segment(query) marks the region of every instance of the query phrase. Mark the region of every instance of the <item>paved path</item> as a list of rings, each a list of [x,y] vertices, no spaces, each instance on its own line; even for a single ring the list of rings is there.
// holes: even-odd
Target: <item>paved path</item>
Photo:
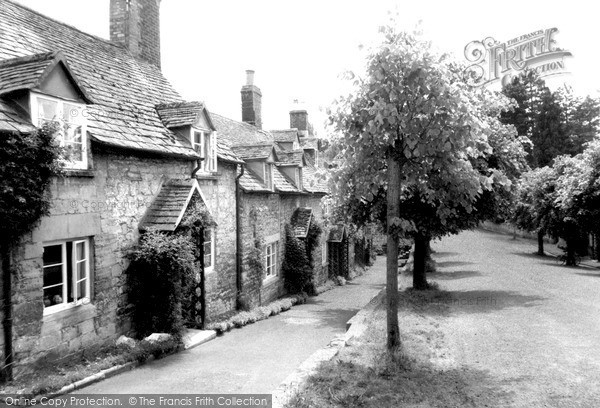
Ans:
[[[328,344],[332,338],[345,332],[346,322],[364,306],[385,286],[385,258],[380,257],[371,269],[344,287],[337,287],[316,297],[310,298],[307,304],[293,307],[290,311],[230,332],[206,344],[168,357],[77,391],[76,394],[133,393],[270,393],[312,353]]]
[[[562,266],[553,258],[535,256],[536,242],[483,231],[474,231],[447,238],[433,245],[439,272],[430,275],[430,279],[438,282],[442,288],[451,291],[454,297],[449,316],[442,320],[442,327],[450,346],[451,353],[457,364],[482,373],[480,381],[486,381],[505,392],[507,403],[498,402],[498,406],[525,407],[600,407],[600,270],[586,267],[570,268]]]

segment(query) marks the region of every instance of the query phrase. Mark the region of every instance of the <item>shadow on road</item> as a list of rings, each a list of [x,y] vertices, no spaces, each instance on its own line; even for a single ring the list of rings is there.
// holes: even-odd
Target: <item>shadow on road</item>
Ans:
[[[439,271],[427,274],[428,277],[437,280],[447,280],[460,279],[469,278],[483,275],[477,271],[463,270],[465,271],[453,271],[451,272]]]
[[[513,252],[509,254],[511,255],[515,255],[532,259],[536,259],[543,260],[548,259],[549,255],[538,255],[537,252]]]
[[[596,277],[600,277],[600,271],[595,272],[597,273],[582,273],[578,272],[576,273],[577,275],[586,276]]]
[[[433,315],[459,313],[479,314],[484,313],[492,313],[499,310],[511,308],[526,308],[538,306],[541,302],[547,299],[540,296],[535,296],[523,295],[518,292],[510,291],[486,290],[456,291],[415,291],[409,290],[399,292],[399,303],[401,309],[411,309],[422,314],[429,314]]]
[[[447,268],[461,266],[469,265],[473,264],[473,262],[461,261],[438,261],[437,263],[437,267],[442,268]]]
[[[456,252],[443,252],[433,251],[432,254],[433,258],[440,258],[458,255],[460,255],[460,253]]]

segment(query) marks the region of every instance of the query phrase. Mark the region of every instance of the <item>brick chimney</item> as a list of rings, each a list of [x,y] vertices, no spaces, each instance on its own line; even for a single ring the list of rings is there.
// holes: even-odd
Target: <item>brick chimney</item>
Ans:
[[[262,96],[260,89],[254,85],[254,70],[246,70],[246,85],[243,86],[241,90],[242,110],[242,121],[253,125],[262,130],[261,102]]]
[[[307,132],[309,130],[308,115],[307,111],[304,109],[299,109],[295,110],[290,110],[290,128],[295,128],[301,131]]]
[[[160,68],[161,64],[160,47],[160,0],[110,0],[110,37],[111,41],[125,47],[132,53],[135,58],[151,63]]]

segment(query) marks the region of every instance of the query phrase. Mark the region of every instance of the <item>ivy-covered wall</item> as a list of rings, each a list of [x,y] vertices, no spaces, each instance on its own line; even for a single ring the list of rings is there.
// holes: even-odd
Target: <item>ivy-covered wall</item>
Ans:
[[[285,225],[290,223],[294,211],[299,207],[308,207],[313,208],[313,215],[319,223],[323,223],[321,196],[244,193],[242,197],[242,215],[243,271],[244,292],[252,306],[268,303],[285,294],[284,281],[281,275],[281,266],[285,251]],[[257,238],[265,243],[274,240],[277,235],[279,239],[279,253],[278,266],[279,276],[269,279],[265,279],[265,271],[252,265],[256,260],[252,259]],[[314,249],[315,283],[321,286],[327,279],[327,271],[323,266],[321,250],[321,244]],[[265,252],[263,244],[260,253],[264,265]]]
[[[192,162],[155,156],[134,155],[114,150],[103,150],[93,147],[94,171],[87,177],[67,177],[55,179],[51,187],[53,202],[50,216],[42,218],[40,225],[31,233],[27,235],[14,257],[14,264],[17,270],[13,285],[14,319],[14,347],[17,376],[24,365],[48,354],[55,356],[67,356],[80,351],[87,347],[112,340],[130,329],[129,313],[124,292],[125,279],[123,273],[129,265],[125,255],[139,240],[138,224],[161,187],[161,182],[169,178],[186,178],[191,174]],[[90,237],[92,288],[92,299],[89,303],[44,316],[42,260],[44,242]]]

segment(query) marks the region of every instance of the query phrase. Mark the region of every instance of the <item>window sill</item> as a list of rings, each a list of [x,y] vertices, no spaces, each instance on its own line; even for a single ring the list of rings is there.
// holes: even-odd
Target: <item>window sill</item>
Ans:
[[[218,179],[220,175],[218,172],[206,172],[202,173],[196,173],[195,178],[201,180],[218,180]]]
[[[93,178],[94,176],[94,171],[90,169],[64,169],[64,176],[67,177],[78,177]]]
[[[60,318],[62,313],[66,312],[78,310],[82,310],[88,308],[85,306],[92,307],[89,299],[83,299],[83,300],[73,303],[52,306],[50,307],[45,307],[43,311],[43,316],[46,320],[46,318],[53,319],[56,315],[56,318]]]
[[[276,276],[270,276],[263,279],[263,287],[271,286],[272,285],[280,281],[280,279],[279,275],[274,275]]]

